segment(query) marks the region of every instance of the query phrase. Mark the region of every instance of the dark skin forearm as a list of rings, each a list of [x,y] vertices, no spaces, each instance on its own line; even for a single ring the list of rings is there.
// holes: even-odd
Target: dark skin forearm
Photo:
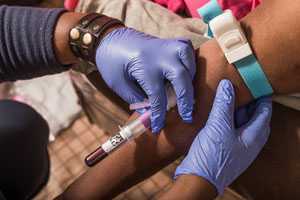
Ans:
[[[227,63],[222,52],[214,40],[211,40],[203,45],[197,56],[197,64],[198,66],[194,84],[196,105],[194,111],[194,121],[191,125],[182,123],[180,118],[175,110],[169,112],[167,117],[166,126],[159,136],[155,136],[150,132],[144,134],[135,140],[128,143],[91,169],[68,188],[61,198],[72,199],[80,198],[91,199],[110,198],[149,176],[186,152],[195,136],[204,124],[208,116],[215,93],[216,88],[220,80],[226,78],[231,80],[235,87],[237,97],[236,102],[237,106],[242,105],[252,100],[251,95],[233,66]],[[249,41],[256,55],[273,87],[276,94],[282,94],[300,91],[300,59],[299,55],[300,49],[299,43],[300,37],[299,13],[300,5],[298,1],[289,0],[289,2],[277,0],[273,1],[265,2],[252,13],[242,20],[242,24],[247,35]]]
[[[242,25],[247,34],[248,40],[250,41],[252,48],[261,64],[271,83],[276,94],[283,94],[299,92],[300,83],[299,85],[300,77],[299,71],[300,65],[300,59],[299,55],[300,47],[300,25],[299,21],[300,17],[300,2],[291,0],[284,1],[276,0],[267,0],[253,12],[249,14],[246,18],[242,20]]]
[[[85,14],[81,13],[67,12],[63,14],[62,14],[58,20],[54,32],[54,38],[53,43],[54,41],[54,47],[57,58],[60,62],[61,64],[65,64],[65,65],[69,64],[73,64],[77,62],[78,62],[78,60],[74,55],[71,50],[68,43],[69,33],[70,31],[78,22]]]

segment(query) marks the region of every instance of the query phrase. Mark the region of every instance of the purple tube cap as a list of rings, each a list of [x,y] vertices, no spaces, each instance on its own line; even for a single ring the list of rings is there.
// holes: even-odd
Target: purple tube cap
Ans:
[[[139,117],[139,119],[143,125],[147,128],[149,128],[151,124],[150,118],[151,116],[151,111],[148,111],[144,113]]]

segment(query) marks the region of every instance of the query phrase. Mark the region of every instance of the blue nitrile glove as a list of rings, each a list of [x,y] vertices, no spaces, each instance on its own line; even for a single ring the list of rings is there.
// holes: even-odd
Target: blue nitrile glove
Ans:
[[[196,65],[195,62],[194,51],[190,41],[185,39],[161,39],[151,36],[145,34],[129,28],[119,28],[110,33],[103,39],[98,48],[96,54],[96,60],[97,66],[103,78],[110,88],[118,94],[122,98],[130,104],[143,101],[147,97],[151,105],[151,124],[153,132],[158,132],[164,126],[167,104],[167,100],[165,88],[165,81],[167,80],[171,82],[177,96],[177,103],[179,112],[183,120],[187,122],[192,122],[192,116],[194,97],[192,81],[195,74]]]
[[[188,154],[176,170],[175,177],[184,174],[190,174],[199,176],[204,178],[214,185],[217,189],[219,194],[223,193],[225,187],[232,183],[235,179],[249,167],[263,147],[269,137],[270,129],[270,122],[272,110],[271,100],[268,98],[258,100],[255,104],[255,111],[248,122],[238,122],[243,124],[241,127],[235,128],[234,121],[234,105],[235,97],[233,87],[229,80],[222,80],[219,84],[211,113],[205,127],[199,133],[194,140]],[[249,112],[243,111],[238,114],[241,118],[246,119]]]

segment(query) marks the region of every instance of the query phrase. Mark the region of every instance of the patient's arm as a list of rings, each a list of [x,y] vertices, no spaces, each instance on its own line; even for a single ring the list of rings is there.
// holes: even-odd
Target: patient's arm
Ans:
[[[191,124],[182,123],[175,109],[168,113],[166,127],[158,137],[149,132],[141,136],[134,141],[128,143],[123,146],[87,172],[68,188],[61,198],[74,199],[78,198],[85,199],[98,199],[112,197],[151,175],[177,158],[185,153],[188,149],[195,135],[205,122],[213,100],[216,88],[220,80],[224,78],[230,79],[235,86],[237,97],[237,106],[251,101],[251,96],[234,67],[226,62],[224,56],[216,42],[214,40],[210,40],[203,45],[198,53],[197,60],[198,68],[194,83],[196,102],[194,116],[194,122]],[[276,0],[265,2],[252,13],[242,20],[242,24],[247,34],[247,36],[258,59],[262,65],[273,87],[276,94],[296,92],[300,92],[300,58],[299,54],[300,50],[300,26],[299,22],[300,16],[300,6],[299,1],[289,0],[287,1]]]
[[[203,178],[195,175],[187,175],[183,174],[177,178],[175,183],[163,196],[158,199],[163,200],[170,200],[168,199],[177,200],[187,199],[190,200],[214,200],[217,195],[217,191],[214,185],[213,186],[210,182]]]

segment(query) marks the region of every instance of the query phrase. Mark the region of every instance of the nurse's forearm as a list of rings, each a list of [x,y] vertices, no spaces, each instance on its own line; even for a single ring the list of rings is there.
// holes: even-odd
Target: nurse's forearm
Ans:
[[[158,137],[149,132],[141,136],[134,141],[128,143],[91,169],[74,183],[69,188],[62,197],[69,198],[106,198],[111,197],[126,189],[153,174],[160,169],[173,161],[187,151],[194,137],[205,122],[210,110],[216,87],[220,80],[224,78],[230,79],[233,83],[235,87],[237,96],[237,105],[245,104],[251,100],[251,96],[234,67],[226,62],[224,56],[219,47],[213,39],[202,45],[199,55],[197,56],[198,64],[197,74],[194,82],[196,97],[195,114],[193,124],[184,124],[174,110],[168,113],[166,127]],[[264,3],[251,14],[243,20],[243,25],[247,27],[245,31],[257,57],[268,77],[273,87],[276,94],[283,93],[300,92],[300,58],[299,54],[300,50],[299,42],[300,38],[299,15],[300,4],[292,0],[288,2],[279,0]]]
[[[54,31],[54,36],[53,40],[55,52],[58,59],[62,64],[73,64],[77,62],[78,62],[78,58],[76,57],[75,56],[71,50],[69,43],[69,34],[71,29],[76,26],[76,25],[80,20],[80,19],[86,15],[88,15],[86,13],[66,12],[60,16],[57,22],[57,24]],[[123,25],[119,25],[108,29],[104,32],[104,36],[105,35],[109,33],[115,29],[120,27]],[[103,24],[99,24],[99,26],[103,26]]]
[[[63,72],[69,69],[71,64],[77,63],[78,60],[72,52],[69,46],[69,32],[85,14],[84,13],[66,12],[62,9],[52,9],[8,6],[0,5],[0,17],[3,23],[0,23],[0,39],[1,43],[0,48],[0,82],[7,81],[12,81],[24,79],[28,79],[45,75]],[[115,26],[105,30],[104,35],[119,27],[120,26]],[[104,25],[99,22],[100,28]]]

